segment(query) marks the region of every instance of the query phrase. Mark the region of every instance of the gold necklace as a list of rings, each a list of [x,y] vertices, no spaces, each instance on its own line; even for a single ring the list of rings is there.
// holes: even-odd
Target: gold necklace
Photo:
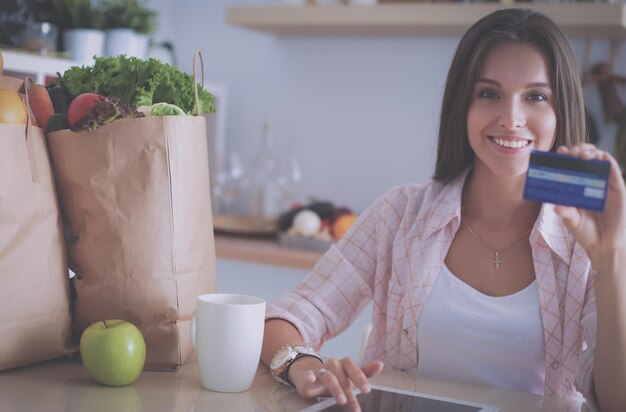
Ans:
[[[463,219],[464,222],[472,235],[486,248],[490,251],[495,254],[495,259],[492,261],[497,271],[503,263],[500,257],[500,253],[507,251],[529,235],[532,230],[532,228],[521,237],[517,239],[510,244],[506,247],[499,250],[494,249],[475,232],[470,225],[467,220],[468,219]]]

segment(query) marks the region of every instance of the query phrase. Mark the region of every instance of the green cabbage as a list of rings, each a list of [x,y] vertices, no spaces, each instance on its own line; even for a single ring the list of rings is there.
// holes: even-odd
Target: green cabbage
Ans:
[[[177,106],[188,114],[197,115],[194,94],[193,77],[172,66],[163,63],[153,58],[143,60],[139,58],[120,56],[102,58],[96,57],[93,66],[72,67],[63,74],[61,82],[68,90],[72,98],[83,93],[94,93],[105,96],[111,95],[119,98],[121,102],[136,108],[140,106],[150,106],[156,103],[168,103]],[[198,86],[200,113],[215,112],[214,101],[214,96]]]
[[[143,113],[147,116],[162,116],[181,115],[185,115],[185,113],[182,109],[175,105],[167,103],[159,102],[161,103],[156,103],[150,106],[141,106],[137,108],[138,111]]]

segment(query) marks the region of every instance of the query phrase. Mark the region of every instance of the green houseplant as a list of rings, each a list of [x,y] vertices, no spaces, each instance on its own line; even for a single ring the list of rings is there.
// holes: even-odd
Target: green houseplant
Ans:
[[[105,36],[102,30],[104,21],[104,13],[99,3],[91,0],[51,0],[52,10],[54,14],[54,20],[63,32],[63,39],[64,47],[69,53],[72,59],[80,63],[88,63],[93,56],[101,56],[103,52]]]
[[[149,41],[149,36],[153,34],[156,28],[156,23],[157,13],[149,9],[144,0],[102,0],[101,4],[104,16],[104,27],[106,31],[105,56],[111,56],[123,54],[145,59]]]
[[[69,29],[89,29],[102,30],[105,16],[99,3],[88,0],[51,0],[52,10],[54,14],[54,19],[59,28],[66,30]]]
[[[126,28],[131,29],[139,34],[150,35],[156,30],[156,23],[157,13],[147,7],[144,0],[103,0],[101,3],[104,13],[104,29]]]

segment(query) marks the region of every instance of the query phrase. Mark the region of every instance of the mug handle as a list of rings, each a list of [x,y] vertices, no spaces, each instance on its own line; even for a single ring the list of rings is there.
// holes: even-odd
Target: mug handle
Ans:
[[[192,344],[194,351],[196,350],[196,314],[194,311],[190,324],[190,336]]]

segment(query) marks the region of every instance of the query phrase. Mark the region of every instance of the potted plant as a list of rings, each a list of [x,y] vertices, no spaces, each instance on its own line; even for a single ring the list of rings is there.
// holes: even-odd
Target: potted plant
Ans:
[[[63,39],[65,48],[70,54],[72,59],[82,63],[88,63],[94,55],[99,56],[103,54],[105,36],[102,29],[104,20],[104,14],[99,4],[91,0],[52,0],[51,3],[56,23],[63,32]]]
[[[144,0],[102,0],[102,5],[104,13],[104,27],[106,31],[105,52],[105,56],[112,56],[122,54],[142,58],[146,57],[149,40],[149,36],[155,31],[157,13],[149,9],[146,5]]]

